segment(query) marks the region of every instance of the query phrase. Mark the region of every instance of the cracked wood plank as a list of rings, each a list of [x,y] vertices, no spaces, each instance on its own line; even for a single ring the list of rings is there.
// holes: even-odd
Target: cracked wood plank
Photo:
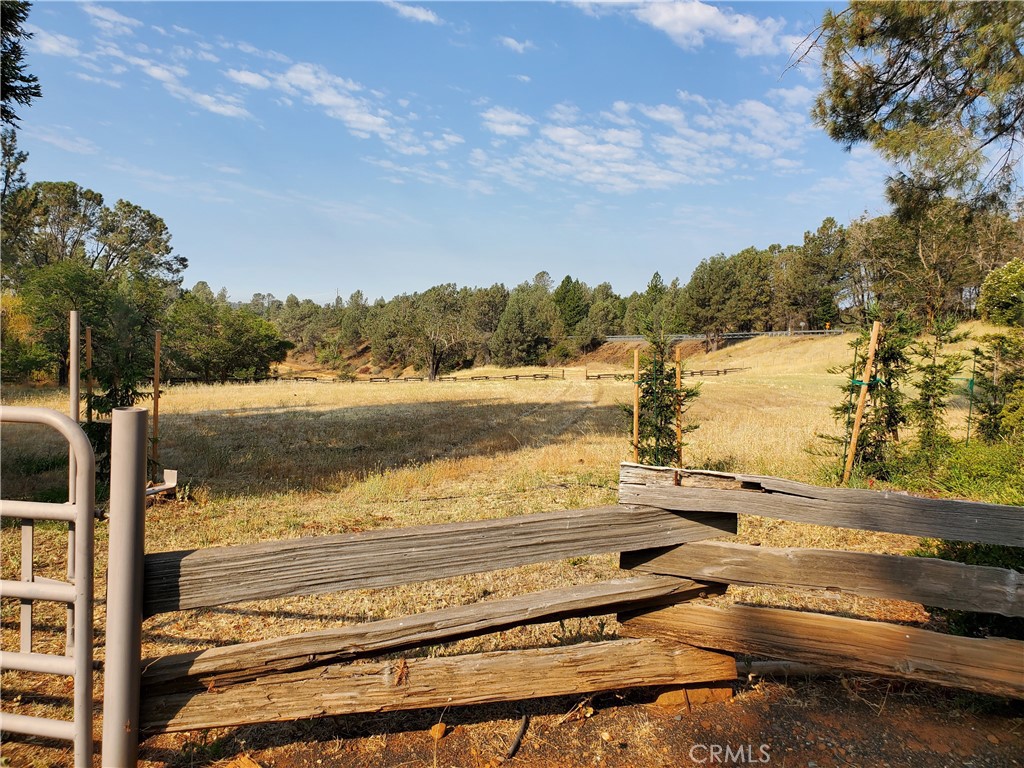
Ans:
[[[922,498],[889,491],[825,488],[763,476],[681,470],[623,463],[620,468],[619,501],[624,504],[642,504],[683,512],[711,512],[756,515],[795,522],[954,540],[1024,547],[1024,507],[955,500]]]
[[[639,686],[696,683],[735,679],[736,667],[733,656],[647,638],[515,651],[506,651],[442,658],[397,659],[371,663],[339,664],[264,677],[241,685],[143,699],[140,730],[168,732],[294,720],[300,718],[480,704],[592,692]],[[398,669],[404,664],[404,680],[399,680]]]
[[[285,637],[213,648],[204,651],[167,656],[143,663],[142,688],[144,696],[162,695],[170,690],[219,688],[286,671],[458,640],[519,626],[677,602],[724,591],[724,585],[706,585],[673,576],[645,576],[613,580],[595,584],[553,589],[503,599],[456,606],[409,616],[304,633]]]
[[[740,585],[776,585],[801,589],[832,590],[869,597],[897,599],[920,603],[926,606],[969,611],[996,613],[1006,616],[1024,616],[1024,574],[1008,569],[970,565],[938,559],[806,548],[772,548],[725,542],[695,542],[672,548],[623,553],[620,558],[620,567],[647,573],[670,575]]]
[[[615,505],[598,508],[552,512],[507,518],[287,540],[247,545],[150,554],[145,559],[144,615],[238,602],[401,585],[501,569],[540,562],[681,543],[735,533],[736,516],[711,513],[681,514],[657,508]]]
[[[679,605],[653,610],[631,618],[623,624],[622,634],[635,637],[654,637],[687,643],[700,647],[808,663],[930,683],[1024,699],[1024,642],[1003,638],[971,638],[946,635],[913,627],[780,609],[734,605],[722,608],[697,605]]]

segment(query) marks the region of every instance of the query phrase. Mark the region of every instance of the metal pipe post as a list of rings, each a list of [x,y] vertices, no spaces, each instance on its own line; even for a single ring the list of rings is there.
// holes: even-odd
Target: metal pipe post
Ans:
[[[77,424],[79,420],[80,378],[80,320],[78,311],[70,311],[69,316],[69,369],[68,374],[69,396],[69,417]],[[76,523],[70,523],[68,530],[67,576],[69,580],[73,579],[76,572],[76,559],[78,549],[76,545]],[[69,503],[73,504],[77,503],[76,490],[77,469],[75,452],[72,447],[69,451],[69,472],[68,493]],[[66,654],[70,655],[74,646],[74,636],[77,625],[74,606],[67,606]]]
[[[142,408],[119,408],[114,410],[112,420],[109,555],[107,591],[106,659],[105,664],[102,758],[103,768],[120,768],[137,765],[141,651],[143,565],[146,465],[147,411]]]

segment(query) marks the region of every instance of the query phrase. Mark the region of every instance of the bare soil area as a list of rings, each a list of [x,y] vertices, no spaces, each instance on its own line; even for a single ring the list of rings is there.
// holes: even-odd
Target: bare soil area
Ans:
[[[152,739],[142,749],[146,765],[293,768],[397,766],[572,768],[595,766],[661,768],[682,766],[749,765],[824,768],[888,766],[892,768],[1005,768],[1024,765],[1024,708],[1020,704],[864,677],[830,677],[795,681],[753,681],[742,683],[731,700],[698,705],[656,703],[657,691],[638,690],[598,695],[590,698],[537,700],[515,705],[438,710],[390,715],[329,718],[258,729],[241,729],[199,742],[168,736]],[[508,757],[525,719],[526,728],[517,751]]]

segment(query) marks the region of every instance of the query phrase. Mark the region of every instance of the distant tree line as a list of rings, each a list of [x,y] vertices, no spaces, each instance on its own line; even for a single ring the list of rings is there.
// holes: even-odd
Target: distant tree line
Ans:
[[[860,219],[844,227],[829,217],[799,245],[748,248],[730,256],[720,254],[701,261],[685,284],[677,278],[668,283],[656,271],[643,291],[621,296],[606,282],[593,287],[567,274],[557,285],[546,271],[510,289],[501,284],[477,289],[448,284],[369,303],[361,290],[325,305],[291,295],[282,301],[271,294],[255,294],[245,307],[273,324],[298,352],[316,356],[321,362],[343,367],[347,357],[369,350],[377,366],[403,368],[412,365],[432,378],[454,369],[488,363],[506,366],[560,364],[596,347],[609,335],[703,334],[710,349],[717,347],[725,333],[736,331],[811,330],[863,325],[869,315],[908,315],[929,326],[936,317],[972,318],[980,316],[982,287],[993,270],[1024,257],[1021,217],[1002,210],[975,211],[950,197],[924,218],[906,222],[894,215]],[[999,320],[1000,305],[993,304],[993,319]],[[1012,291],[1005,303],[1015,306]],[[998,285],[990,278],[992,294]]]

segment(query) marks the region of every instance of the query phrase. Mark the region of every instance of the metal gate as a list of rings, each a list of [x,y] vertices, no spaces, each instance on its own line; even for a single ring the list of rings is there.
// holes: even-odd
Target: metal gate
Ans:
[[[75,768],[91,767],[93,748],[93,543],[95,496],[95,460],[91,444],[77,423],[69,417],[45,408],[0,406],[0,422],[44,425],[53,428],[67,440],[70,449],[69,499],[67,503],[43,503],[0,499],[0,517],[22,519],[21,579],[0,581],[3,595],[22,600],[19,653],[0,653],[0,671],[16,670],[73,677],[73,721],[51,719],[0,712],[0,730],[73,742]],[[67,582],[37,577],[33,571],[33,524],[35,520],[58,521],[69,524],[68,577]],[[68,640],[65,655],[34,653],[32,646],[32,603],[46,600],[68,605]]]

